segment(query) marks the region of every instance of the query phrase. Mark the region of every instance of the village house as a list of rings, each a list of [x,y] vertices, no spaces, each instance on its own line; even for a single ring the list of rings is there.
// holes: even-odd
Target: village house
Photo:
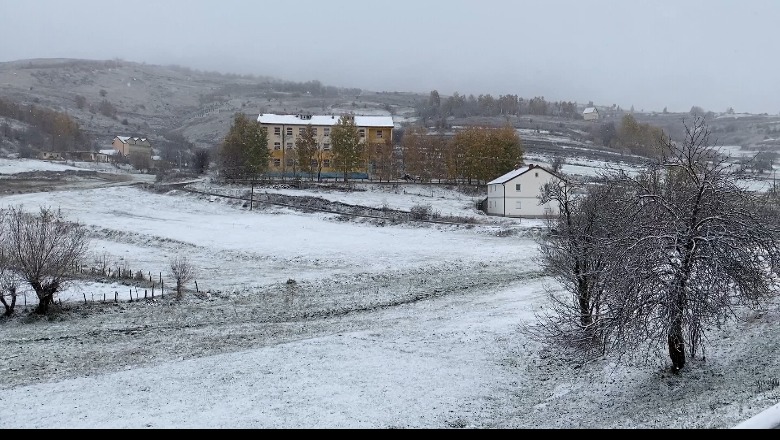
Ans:
[[[66,152],[65,155],[66,160],[87,162],[106,163],[110,161],[109,158],[110,156],[102,152],[88,151],[74,151],[72,152]],[[113,153],[115,150],[109,150]]]
[[[553,202],[540,204],[541,189],[546,183],[560,180],[559,176],[537,165],[529,164],[499,177],[488,183],[487,215],[520,218],[545,218],[558,213],[558,206]]]
[[[598,109],[594,107],[587,107],[583,112],[583,116],[584,120],[589,121],[599,120],[600,116]]]
[[[58,152],[39,152],[36,157],[41,160],[63,160],[62,154]]]

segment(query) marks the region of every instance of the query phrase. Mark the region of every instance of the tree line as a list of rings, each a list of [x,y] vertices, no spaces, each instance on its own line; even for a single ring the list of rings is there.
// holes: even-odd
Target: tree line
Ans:
[[[542,95],[528,99],[510,94],[494,97],[490,94],[470,95],[462,95],[457,92],[450,96],[443,99],[437,90],[432,90],[428,99],[418,102],[416,110],[418,115],[425,123],[429,121],[438,122],[448,117],[459,117],[482,116],[486,117],[499,116],[517,116],[524,115],[557,116],[575,120],[583,118],[579,112],[576,103],[563,101],[548,102]]]
[[[429,132],[423,127],[413,127],[398,132],[395,145],[390,139],[370,144],[362,142],[353,118],[345,113],[331,129],[330,139],[332,166],[338,170],[344,181],[348,181],[351,173],[369,169],[373,178],[386,181],[395,180],[403,176],[422,182],[457,182],[473,184],[485,183],[520,166],[523,161],[523,144],[515,129],[507,125],[500,128],[477,126],[467,128],[452,136]],[[221,176],[227,179],[250,180],[253,192],[255,183],[268,172],[271,156],[268,147],[268,132],[260,123],[238,112],[234,117],[231,127],[219,147],[217,155],[217,163]],[[303,172],[312,180],[320,180],[326,154],[322,145],[318,145],[312,127],[308,125],[296,140],[294,150],[291,154],[294,173]]]
[[[662,128],[645,123],[639,123],[632,114],[625,114],[618,125],[611,121],[602,123],[591,129],[591,139],[603,146],[626,153],[647,157],[656,157],[661,150],[666,138],[666,134]]]
[[[578,182],[565,178],[544,187],[541,203],[555,202],[560,214],[550,219],[547,234],[539,239],[542,268],[562,287],[549,293],[550,307],[540,315],[537,323],[526,329],[531,335],[585,359],[607,355],[621,356],[667,353],[674,373],[684,368],[689,357],[699,355],[704,359],[708,332],[737,315],[740,307],[757,308],[778,295],[780,264],[780,198],[776,187],[764,193],[747,190],[738,182],[738,170],[728,164],[709,143],[709,130],[702,117],[685,124],[685,139],[678,143],[667,138],[661,143],[657,160],[640,173],[630,174],[624,171],[605,172],[594,182]]]
[[[60,112],[39,107],[31,104],[23,105],[0,97],[0,116],[16,120],[30,125],[32,127],[22,130],[13,129],[6,121],[0,127],[0,137],[17,140],[22,142],[34,148],[47,151],[64,152],[77,150],[88,144],[88,137],[81,129],[78,123],[66,113]]]

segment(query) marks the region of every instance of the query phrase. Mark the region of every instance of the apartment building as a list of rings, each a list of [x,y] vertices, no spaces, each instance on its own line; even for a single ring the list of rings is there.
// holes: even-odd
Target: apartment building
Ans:
[[[302,168],[296,161],[295,147],[297,139],[303,134],[306,127],[311,125],[314,130],[318,147],[322,154],[322,172],[323,176],[337,175],[339,171],[333,162],[332,152],[330,140],[330,133],[333,127],[338,124],[341,116],[337,115],[320,115],[298,114],[293,115],[269,114],[259,114],[257,121],[268,131],[268,147],[271,153],[269,172],[287,175],[300,172]],[[372,145],[382,144],[388,141],[392,142],[394,124],[392,116],[369,116],[349,115],[353,118],[362,142]],[[369,175],[370,165],[367,161],[361,170],[355,170],[359,174]]]

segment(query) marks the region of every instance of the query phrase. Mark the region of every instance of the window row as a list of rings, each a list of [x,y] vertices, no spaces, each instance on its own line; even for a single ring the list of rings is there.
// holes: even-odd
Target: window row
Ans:
[[[281,143],[279,142],[274,142],[274,150],[276,151],[280,151],[281,149]],[[323,150],[327,151],[331,149],[331,145],[328,143],[322,144]],[[294,143],[290,142],[289,142],[287,143],[286,144],[286,149],[290,150],[294,149]],[[317,143],[315,147],[319,148],[319,143]]]
[[[282,132],[282,127],[274,127],[274,136],[281,136]],[[285,131],[286,136],[293,136],[294,131],[293,127],[287,127]],[[327,128],[323,128],[323,136],[327,137],[330,136],[330,128],[326,127]],[[299,127],[298,132],[299,135],[305,135],[305,127]],[[313,133],[316,137],[320,131],[317,127],[313,127]]]
[[[335,162],[332,163],[330,159],[325,159],[322,163],[323,168],[330,168],[331,165],[336,166]],[[281,159],[273,159],[273,166],[277,168],[281,166],[282,162]],[[284,162],[286,162],[286,166],[290,167],[294,166],[295,163],[293,159],[288,159]],[[317,160],[312,159],[310,163],[312,168],[317,168]]]
[[[274,127],[274,136],[281,136],[282,132],[282,127]],[[294,131],[293,127],[287,127],[285,131],[286,136],[293,136]],[[362,128],[358,130],[359,138],[366,138],[366,130]],[[376,138],[381,139],[384,137],[384,130],[376,130]],[[323,136],[328,137],[330,136],[330,128],[326,127],[327,128],[323,128]],[[305,132],[305,127],[299,127],[298,134],[302,136]],[[314,136],[318,136],[318,128],[313,127]]]

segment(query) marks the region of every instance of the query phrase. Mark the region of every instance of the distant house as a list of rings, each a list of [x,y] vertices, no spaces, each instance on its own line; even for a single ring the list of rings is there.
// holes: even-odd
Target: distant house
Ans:
[[[152,154],[152,148],[150,143],[146,138],[122,136],[116,136],[113,141],[112,144],[113,149],[123,156],[128,157],[132,154],[138,153],[151,158]]]
[[[594,107],[587,107],[583,112],[583,116],[586,121],[599,120],[600,116],[598,109]]]
[[[57,152],[42,152],[38,153],[37,158],[41,160],[62,160],[63,158],[61,153]]]
[[[488,183],[487,215],[521,218],[544,218],[558,213],[557,204],[551,202],[541,205],[538,198],[541,194],[541,189],[546,183],[561,179],[557,175],[537,165],[530,164],[510,172]]]
[[[109,161],[109,156],[105,153],[101,152],[87,151],[76,151],[74,152],[69,152],[65,153],[67,160],[87,162],[105,163]],[[115,150],[109,150],[111,154],[115,153]]]

